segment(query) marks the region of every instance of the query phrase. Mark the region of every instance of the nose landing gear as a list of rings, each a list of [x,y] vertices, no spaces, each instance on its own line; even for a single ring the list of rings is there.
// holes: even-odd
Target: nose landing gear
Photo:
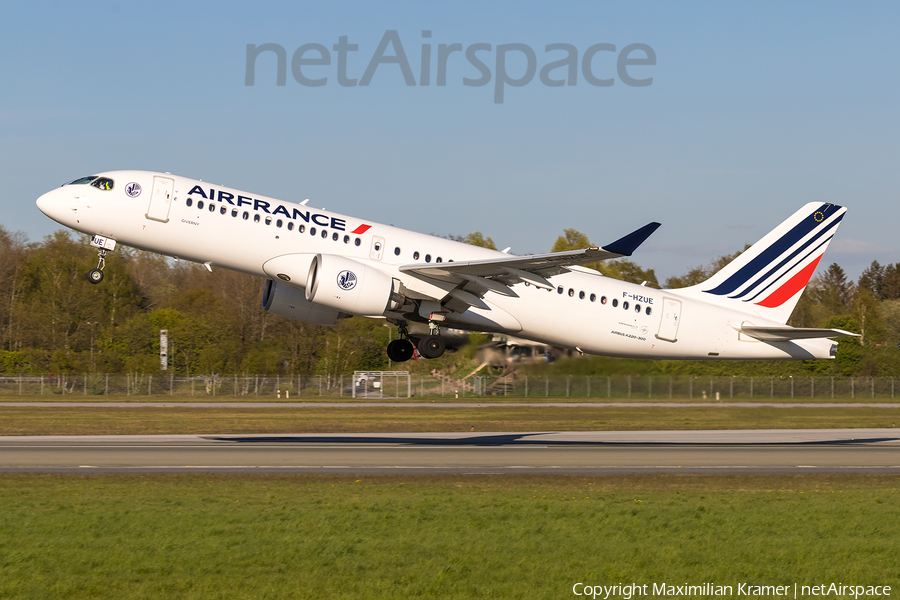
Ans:
[[[94,235],[91,241],[91,246],[98,248],[98,252],[99,258],[97,267],[89,270],[87,274],[88,281],[93,284],[99,284],[104,278],[103,270],[105,267],[105,258],[109,250],[115,249],[116,240]]]

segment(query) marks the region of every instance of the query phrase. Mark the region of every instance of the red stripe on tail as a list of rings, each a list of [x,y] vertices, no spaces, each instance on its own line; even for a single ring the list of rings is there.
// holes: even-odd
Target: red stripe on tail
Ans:
[[[822,255],[821,255],[791,278],[784,284],[763,300],[755,304],[767,308],[775,308],[780,306],[790,299],[808,283]]]

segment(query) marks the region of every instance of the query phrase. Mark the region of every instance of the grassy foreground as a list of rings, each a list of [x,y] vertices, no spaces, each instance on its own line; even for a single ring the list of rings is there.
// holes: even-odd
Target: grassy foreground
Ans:
[[[335,408],[277,408],[255,409],[239,408],[129,407],[90,408],[0,407],[0,435],[186,434],[197,433],[342,433],[501,431],[665,430],[716,429],[822,428],[880,428],[900,425],[900,409],[893,408],[729,407],[563,407],[485,407],[447,408],[438,406],[433,407]]]
[[[900,590],[900,478],[893,476],[773,476],[487,477],[356,478],[339,476],[215,476],[193,475],[108,476],[0,475],[0,598],[228,598],[572,598],[572,586],[579,581],[590,585],[684,583],[811,585],[834,582],[864,585],[891,585],[894,599]]]

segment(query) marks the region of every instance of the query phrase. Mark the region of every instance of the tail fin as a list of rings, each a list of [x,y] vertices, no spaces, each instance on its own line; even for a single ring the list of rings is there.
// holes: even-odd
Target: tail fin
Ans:
[[[808,203],[716,274],[701,284],[678,290],[677,293],[702,299],[709,302],[745,311],[779,323],[786,323],[816,268],[846,211],[842,206],[823,203]]]

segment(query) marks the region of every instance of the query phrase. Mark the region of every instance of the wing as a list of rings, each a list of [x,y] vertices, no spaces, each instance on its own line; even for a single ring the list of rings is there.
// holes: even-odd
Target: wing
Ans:
[[[401,266],[400,271],[416,277],[441,281],[459,285],[449,294],[469,306],[481,306],[480,298],[489,290],[508,296],[518,296],[509,286],[521,282],[526,282],[541,288],[550,289],[554,287],[546,278],[570,271],[567,267],[587,263],[632,255],[635,249],[647,239],[661,224],[653,222],[601,248],[594,247],[580,250],[524,256],[512,256],[503,258],[442,263],[416,264]]]

